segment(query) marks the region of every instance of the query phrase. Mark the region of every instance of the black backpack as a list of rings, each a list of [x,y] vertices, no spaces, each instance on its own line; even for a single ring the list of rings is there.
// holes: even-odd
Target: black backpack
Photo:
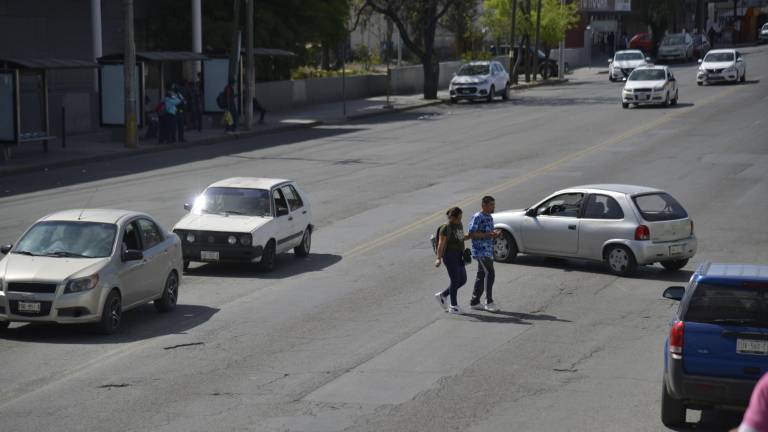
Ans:
[[[435,234],[430,237],[430,240],[434,253],[437,254],[437,250],[439,242],[439,237],[440,231],[444,226],[445,228],[446,224],[441,224],[437,229],[435,233]]]
[[[219,107],[219,108],[224,109],[227,107],[226,93],[223,91],[216,97],[216,102]]]

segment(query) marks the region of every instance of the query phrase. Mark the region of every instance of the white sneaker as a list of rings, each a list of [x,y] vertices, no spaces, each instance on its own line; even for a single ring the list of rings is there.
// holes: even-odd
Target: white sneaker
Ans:
[[[486,303],[484,307],[485,310],[489,312],[498,312],[501,310],[493,303]]]
[[[450,306],[447,310],[448,313],[453,314],[461,314],[462,312],[459,306]]]
[[[479,303],[477,304],[473,304],[475,305],[470,304],[470,308],[474,310],[486,310],[483,304]]]
[[[442,292],[439,292],[435,294],[435,298],[440,305],[442,309],[445,309],[446,307],[446,297],[442,295]]]

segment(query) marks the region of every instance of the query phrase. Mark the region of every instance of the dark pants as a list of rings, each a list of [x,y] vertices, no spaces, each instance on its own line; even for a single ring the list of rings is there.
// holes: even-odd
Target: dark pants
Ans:
[[[180,142],[185,142],[184,138],[185,122],[186,118],[184,112],[177,112],[176,116],[176,123],[174,126],[176,127],[178,140]]]
[[[263,123],[266,112],[266,111],[260,104],[256,98],[254,98],[253,101],[253,109],[254,113],[258,111],[260,114],[259,123]]]
[[[493,303],[492,289],[495,279],[495,273],[493,265],[493,258],[487,257],[475,258],[478,264],[478,268],[474,290],[470,304],[475,305],[479,304],[484,291],[486,298],[486,303]]]
[[[450,278],[450,286],[440,294],[444,297],[450,296],[450,302],[451,306],[457,306],[457,292],[459,288],[465,285],[467,281],[467,277],[465,265],[462,255],[462,253],[453,251],[446,251],[443,258],[443,262]]]
[[[202,129],[202,111],[198,110],[191,112],[192,127],[193,129],[198,131],[199,133]]]
[[[176,130],[175,115],[164,114],[160,116],[159,120],[159,142],[164,143],[175,142]]]
[[[236,110],[231,110],[230,112],[232,117],[233,123],[230,127],[229,125],[225,127],[225,130],[230,131],[236,131],[237,129],[239,117],[239,112]]]

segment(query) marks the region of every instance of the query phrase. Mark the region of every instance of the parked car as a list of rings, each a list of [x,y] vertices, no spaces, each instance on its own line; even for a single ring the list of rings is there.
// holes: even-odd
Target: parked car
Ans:
[[[548,57],[544,51],[538,49],[537,53],[539,60],[538,66],[539,74],[546,79],[558,76],[559,72],[559,67],[557,61]],[[533,61],[535,48],[530,48],[528,58],[531,70],[533,69]],[[517,56],[520,50],[516,49],[513,53],[512,63],[517,62]],[[524,73],[524,67],[522,62],[518,69],[518,73],[520,74]],[[565,63],[564,68],[565,66],[564,72],[568,73],[568,63]]]
[[[699,60],[700,65],[697,74],[697,85],[709,84],[716,82],[745,82],[746,78],[746,64],[741,54],[737,51],[733,49],[717,49],[709,52],[703,60]]]
[[[293,249],[296,256],[303,257],[309,256],[313,229],[310,204],[308,198],[294,181],[280,179],[237,177],[219,181],[210,185],[196,198],[194,203],[183,205],[189,212],[172,229],[182,240],[184,268],[188,269],[190,262],[222,263],[227,262],[256,263],[261,270],[268,271],[274,270],[276,255]]]
[[[692,36],[693,40],[693,56],[698,59],[702,58],[708,53],[711,48],[710,42],[705,35],[701,34],[696,34]]]
[[[669,105],[676,105],[679,97],[679,91],[676,80],[671,70],[667,66],[649,65],[639,67],[634,70],[627,79],[621,95],[621,100],[622,108],[628,108],[631,103],[633,106],[658,104]]]
[[[664,291],[663,297],[681,302],[672,319],[664,350],[664,370],[662,386],[661,420],[667,427],[678,427],[685,423],[686,409],[744,408],[748,405],[751,393],[756,383],[768,369],[768,266],[740,264],[707,264],[697,269],[687,286],[670,287]]]
[[[688,61],[692,59],[694,54],[694,49],[693,38],[687,33],[676,33],[674,34],[669,34],[664,36],[659,47],[657,57],[659,62],[678,61]]]
[[[526,209],[501,212],[494,215],[495,226],[501,230],[501,235],[494,241],[494,258],[498,261],[511,263],[519,253],[535,255],[582,259],[603,262],[612,273],[620,275],[629,275],[640,265],[660,263],[668,270],[680,270],[697,251],[697,241],[693,231],[693,222],[681,204],[666,192],[650,187],[615,184],[603,184],[574,187],[556,192]]]
[[[640,66],[646,65],[650,62],[650,58],[648,58],[639,50],[624,50],[616,52],[613,58],[608,60],[609,64],[608,73],[610,81],[625,80],[631,73],[634,69]]]
[[[631,38],[629,42],[628,49],[634,49],[641,50],[644,54],[649,55],[653,52],[653,41],[651,33],[638,33]]]
[[[758,42],[761,43],[767,43],[768,41],[768,23],[764,23],[759,33],[758,38]]]
[[[14,245],[3,246],[1,252],[6,255],[0,262],[0,328],[5,328],[12,322],[97,323],[101,332],[109,334],[120,328],[122,312],[152,301],[159,312],[174,311],[178,297],[182,264],[181,248],[179,238],[161,227],[156,221],[146,214],[122,210],[85,209],[58,212],[40,219],[28,229]]]
[[[455,74],[450,83],[449,88],[450,100],[454,103],[462,99],[471,100],[484,99],[490,102],[497,96],[501,96],[503,100],[507,100],[509,96],[509,86],[510,82],[509,75],[499,61],[476,61],[462,65]]]

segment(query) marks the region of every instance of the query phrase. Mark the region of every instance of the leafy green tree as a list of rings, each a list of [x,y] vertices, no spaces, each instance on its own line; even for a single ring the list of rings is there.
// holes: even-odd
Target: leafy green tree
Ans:
[[[561,4],[560,0],[543,0],[541,16],[541,40],[544,46],[548,49],[557,45],[564,37],[567,31],[575,27],[579,21],[578,9],[576,3]],[[489,28],[494,37],[501,39],[509,40],[510,35],[513,0],[484,0],[484,14],[481,19],[484,24]],[[533,7],[529,15],[523,8],[523,2],[518,1],[517,26],[517,33],[521,35],[531,35],[535,33],[536,11]]]
[[[655,56],[659,44],[665,33],[669,30],[677,31],[677,17],[683,16],[684,6],[680,0],[634,0],[633,6],[645,24],[651,28],[653,42],[652,49]]]

